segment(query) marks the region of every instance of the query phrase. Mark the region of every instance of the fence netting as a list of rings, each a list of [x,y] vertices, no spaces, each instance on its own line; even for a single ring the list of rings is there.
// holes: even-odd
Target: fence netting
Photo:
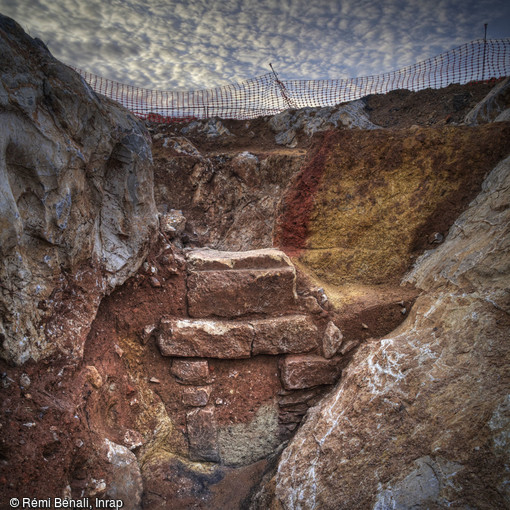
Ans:
[[[371,94],[382,94],[398,89],[416,91],[428,88],[442,88],[454,83],[459,84],[496,79],[510,75],[510,39],[474,40],[473,41],[424,61],[398,70],[377,75],[346,79],[302,80],[280,80],[275,73],[270,73],[238,83],[202,90],[185,92],[179,91],[163,91],[140,88],[104,78],[75,68],[95,92],[102,94],[120,103],[142,119],[158,122],[171,122],[215,117],[237,119],[249,119],[261,116],[273,115],[289,108],[332,106],[361,98]]]

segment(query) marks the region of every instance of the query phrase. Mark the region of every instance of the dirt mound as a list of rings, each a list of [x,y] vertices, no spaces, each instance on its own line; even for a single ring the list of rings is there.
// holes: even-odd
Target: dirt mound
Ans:
[[[397,90],[384,94],[367,96],[364,100],[372,122],[384,128],[407,128],[413,126],[430,126],[450,124],[460,124],[468,112],[485,97],[494,86],[497,81],[489,82],[473,82],[465,85],[453,84],[441,89],[426,89],[416,92],[412,92],[408,90]]]
[[[453,84],[443,89],[426,89],[421,91],[397,90],[385,94],[371,95],[362,99],[371,122],[383,128],[407,128],[413,126],[435,126],[460,124],[466,115],[500,80],[487,82],[473,82],[465,85]],[[297,145],[292,150],[277,144],[269,123],[271,117],[262,117],[249,120],[221,119],[221,124],[226,131],[218,136],[211,136],[190,128],[191,121],[182,123],[164,124],[146,123],[154,135],[173,136],[186,136],[202,154],[236,153],[247,151],[258,154],[276,151],[283,154],[296,154],[311,146],[311,138],[299,133]]]

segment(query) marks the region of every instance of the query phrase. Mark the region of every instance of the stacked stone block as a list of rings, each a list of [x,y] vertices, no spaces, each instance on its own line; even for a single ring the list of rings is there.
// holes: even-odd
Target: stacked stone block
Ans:
[[[186,421],[190,460],[220,462],[215,406],[210,400],[213,382],[209,374],[208,358],[238,360],[260,355],[279,356],[279,371],[282,389],[277,397],[280,410],[279,419],[282,436],[288,435],[297,427],[309,407],[323,391],[324,385],[331,385],[339,379],[343,358],[337,354],[342,348],[342,335],[338,327],[332,322],[313,296],[298,299],[296,291],[296,270],[288,257],[276,248],[243,252],[225,252],[207,249],[200,249],[187,252],[187,317],[163,317],[157,329],[157,341],[161,354],[173,358],[171,372],[182,386],[182,403],[187,408]]]

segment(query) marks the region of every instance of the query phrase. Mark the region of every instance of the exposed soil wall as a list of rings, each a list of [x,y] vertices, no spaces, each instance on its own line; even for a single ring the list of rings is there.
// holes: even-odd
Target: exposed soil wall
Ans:
[[[453,222],[478,192],[485,174],[509,152],[510,124],[502,123],[473,128],[455,125],[493,85],[473,84],[414,94],[404,90],[359,101],[355,109],[371,131],[347,129],[349,118],[339,127],[310,138],[314,128],[329,129],[325,113],[311,109],[293,125],[300,112],[286,112],[283,132],[270,118],[241,121],[210,120],[184,125],[151,125],[153,166],[146,140],[138,152],[131,150],[130,128],[145,139],[146,131],[127,113],[119,132],[107,138],[117,108],[82,91],[86,111],[108,112],[108,122],[100,129],[89,115],[85,161],[79,143],[75,148],[77,169],[84,169],[101,209],[114,194],[116,205],[97,217],[85,208],[76,208],[76,227],[91,226],[73,246],[75,254],[99,236],[105,243],[101,262],[83,253],[84,266],[55,264],[55,272],[41,272],[58,280],[54,290],[25,304],[49,319],[38,332],[52,349],[63,334],[73,358],[52,357],[15,366],[0,359],[0,508],[8,508],[9,497],[97,497],[107,499],[122,494],[127,509],[246,509],[252,492],[305,419],[341,379],[353,360],[368,351],[412,314],[418,290],[398,286],[399,279],[418,254],[440,245]],[[80,133],[82,115],[68,115],[76,105],[76,93],[66,92],[67,111],[58,100],[59,121]],[[296,263],[275,249],[248,255],[192,250],[197,247],[243,250],[282,246]],[[128,250],[131,264],[118,270],[110,263],[123,260],[109,243],[113,238]],[[60,95],[41,82],[35,89],[40,106]],[[127,214],[135,204],[146,205],[145,228]],[[1,282],[4,301],[15,312],[24,310],[12,298],[12,288]],[[24,129],[14,130],[22,137],[18,153],[35,154]],[[368,423],[355,388],[352,399],[364,425]],[[126,178],[141,157],[140,182]],[[41,220],[29,203],[21,201],[32,216],[27,228]],[[68,68],[51,85],[64,91]],[[47,242],[35,234],[30,242],[47,248]],[[26,347],[37,347],[37,336],[27,336]],[[115,193],[111,189],[113,174],[121,183]],[[45,252],[30,251],[40,264]],[[98,178],[96,159],[106,165]],[[289,144],[280,134],[294,132]],[[99,138],[109,147],[97,152]],[[45,337],[44,326],[59,334]],[[111,285],[102,278],[105,263]],[[281,503],[268,497],[266,508]],[[34,195],[20,185],[19,194]],[[391,416],[403,417],[399,406]],[[11,146],[7,163],[15,160]],[[70,81],[84,87],[75,75]],[[313,433],[306,440],[316,446]],[[134,189],[146,193],[137,199]],[[507,210],[498,202],[497,213]],[[368,425],[366,438],[374,436]],[[8,333],[0,330],[2,343]]]
[[[420,128],[406,130],[340,131],[320,136],[314,151],[284,200],[276,231],[275,243],[290,253],[298,253],[302,263],[327,282],[337,284],[353,283],[378,284],[399,281],[418,254],[439,244],[456,218],[476,195],[487,172],[510,151],[510,126],[504,122],[475,128],[464,127]]]

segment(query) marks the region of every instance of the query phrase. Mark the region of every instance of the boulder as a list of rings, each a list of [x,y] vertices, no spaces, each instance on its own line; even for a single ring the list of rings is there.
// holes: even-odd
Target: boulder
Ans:
[[[253,330],[250,324],[245,322],[237,322],[206,320],[179,319],[163,319],[161,324],[157,342],[163,356],[190,357],[207,357],[232,359],[250,357],[253,338]]]
[[[185,406],[198,407],[203,407],[208,403],[212,388],[209,384],[208,386],[188,386],[184,387],[182,397],[182,402]]]
[[[284,253],[274,249],[251,250],[243,252],[228,252],[205,249],[190,251],[187,256],[188,264],[188,277],[187,281],[188,293],[188,312],[191,317],[201,318],[215,316],[229,318],[234,318],[249,314],[270,314],[291,309],[297,304],[296,283],[296,271],[290,260]]]
[[[340,106],[316,107],[307,107],[296,110],[287,110],[279,114],[273,116],[269,121],[269,126],[275,134],[275,142],[280,145],[284,145],[290,147],[296,147],[298,140],[298,133],[303,132],[308,138],[317,132],[324,131],[337,127],[354,128],[371,130],[381,128],[370,121],[365,108],[365,104],[363,100],[356,100]]]
[[[254,338],[252,350],[252,355],[267,354],[302,353],[311,351],[317,348],[319,335],[318,328],[308,316],[302,315],[292,315],[280,317],[251,321],[254,331]]]
[[[296,273],[294,267],[280,267],[282,268],[258,269],[246,269],[238,271],[213,271],[191,272],[188,276],[188,312],[190,316],[198,318],[215,316],[230,318],[234,318],[249,314],[270,314],[280,310],[283,311],[291,309],[296,305],[297,297],[295,288],[296,282]]]
[[[327,326],[323,336],[322,343],[322,353],[325,358],[332,358],[337,352],[340,348],[342,344],[343,340],[343,336],[339,328],[331,321],[330,321]]]
[[[196,135],[201,135],[206,137],[212,139],[224,136],[234,136],[218,118],[208,118],[210,119],[197,120],[193,121],[183,128],[181,129],[181,133],[185,135],[191,134]]]
[[[202,385],[209,382],[209,366],[207,360],[174,360],[171,368],[171,372],[177,379],[180,383],[195,385],[195,384]]]
[[[489,122],[498,121],[504,121],[508,116],[508,112],[504,113],[510,106],[510,77],[507,77],[491,89],[487,96],[474,107],[466,116],[464,120],[465,124],[473,126]]]
[[[133,510],[139,510],[141,507],[141,501],[143,490],[142,478],[139,466],[135,455],[127,448],[105,439],[103,449],[108,463],[109,481],[106,486],[105,496],[104,499],[109,500],[122,500],[124,509]]]
[[[0,357],[19,365],[30,359],[37,361],[58,352],[75,361],[81,358],[85,339],[101,298],[123,282],[136,271],[147,253],[149,243],[157,227],[157,214],[153,197],[150,139],[142,123],[118,104],[94,93],[78,74],[55,59],[41,41],[31,38],[11,19],[0,15],[0,232]]]
[[[506,466],[510,462],[508,432],[510,427],[508,366],[510,362],[510,350],[508,342],[509,314],[508,285],[510,262],[509,237],[510,213],[510,158],[501,163],[489,174],[479,195],[458,219],[441,246],[422,257],[406,280],[414,283],[425,292],[416,302],[406,321],[385,339],[362,344],[345,370],[337,387],[309,413],[306,421],[282,455],[273,484],[266,487],[267,493],[274,492],[273,503],[285,509],[418,508],[507,508],[510,504]]]

